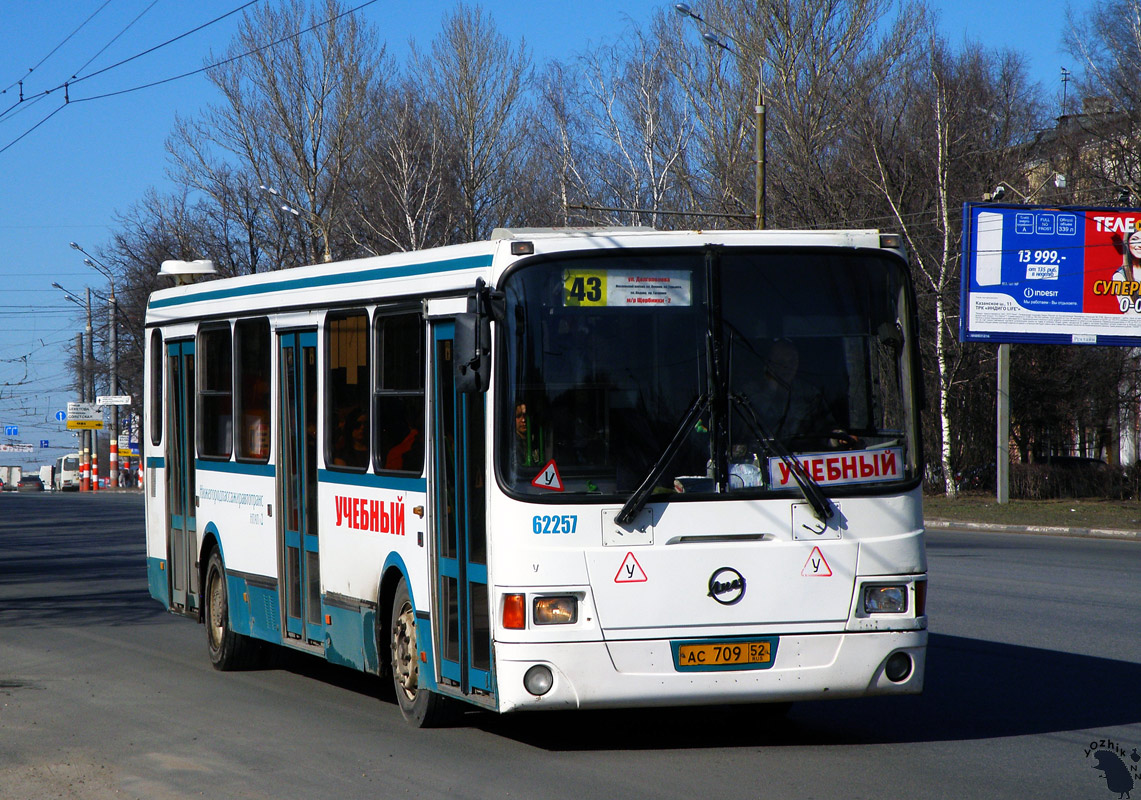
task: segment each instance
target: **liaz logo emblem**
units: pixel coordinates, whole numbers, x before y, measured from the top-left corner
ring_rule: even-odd
[[[746,581],[743,575],[735,569],[728,567],[721,567],[711,575],[708,585],[709,590],[708,595],[718,603],[724,605],[733,605],[740,601],[744,595],[746,588]]]

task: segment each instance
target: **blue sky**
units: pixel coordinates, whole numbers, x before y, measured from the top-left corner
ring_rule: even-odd
[[[53,281],[81,296],[87,286],[105,292],[106,282],[68,243],[74,241],[95,255],[113,233],[115,213],[126,211],[150,187],[167,189],[165,141],[177,113],[188,116],[217,99],[202,74],[102,99],[92,99],[199,69],[211,54],[225,50],[236,28],[238,15],[231,16],[154,53],[84,80],[88,76],[235,10],[246,0],[4,0],[0,14],[0,109],[0,333],[0,426],[18,425],[18,436],[0,436],[0,443],[30,443],[37,448],[31,455],[0,452],[0,464],[39,465],[75,448],[75,437],[53,418],[73,396],[65,359],[83,325],[78,307],[51,285]],[[1052,96],[1060,87],[1060,67],[1078,68],[1060,49],[1065,22],[1065,0],[1022,1],[960,0],[931,4],[939,12],[943,34],[954,45],[971,38],[991,47],[1010,47],[1026,54],[1032,75]],[[640,25],[671,3],[642,0],[577,0],[552,3],[541,0],[486,0],[481,4],[510,39],[525,38],[538,62],[571,56],[620,33],[630,21]],[[375,1],[360,12],[377,26],[392,53],[402,61],[410,38],[425,46],[437,34],[442,16],[455,5],[451,0]],[[342,0],[351,7],[365,0]],[[19,102],[20,79],[26,100]],[[700,11],[700,0],[688,3]]]

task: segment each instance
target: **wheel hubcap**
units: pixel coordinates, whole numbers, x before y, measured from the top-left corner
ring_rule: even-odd
[[[220,646],[224,630],[223,604],[224,598],[222,584],[217,572],[211,572],[207,596],[209,605],[208,612],[208,621],[211,645],[216,649]]]
[[[404,603],[393,625],[392,638],[392,647],[393,669],[396,683],[409,699],[415,699],[418,685],[418,671],[415,617],[410,603]]]

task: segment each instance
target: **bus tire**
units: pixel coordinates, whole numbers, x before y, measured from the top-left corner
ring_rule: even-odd
[[[419,678],[421,662],[419,658],[418,633],[414,609],[411,602],[406,581],[402,578],[397,586],[393,599],[389,629],[392,679],[395,693],[402,715],[406,721],[419,728],[437,727],[447,722],[451,715],[448,699],[421,686]]]
[[[260,649],[255,641],[231,630],[228,612],[228,593],[225,570],[219,550],[212,549],[208,561],[203,595],[204,609],[204,621],[207,633],[208,653],[213,667],[221,671],[246,669],[254,666],[258,659]]]

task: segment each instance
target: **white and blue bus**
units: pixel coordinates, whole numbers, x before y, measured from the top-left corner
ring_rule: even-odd
[[[249,666],[267,641],[392,679],[403,715],[416,726],[436,723],[460,701],[491,711],[775,702],[921,692],[927,636],[924,532],[921,513],[920,376],[913,290],[898,238],[871,231],[665,232],[618,230],[497,230],[491,241],[178,286],[153,293],[147,309],[145,460],[149,592],[170,611],[205,623],[210,659],[219,670]]]
[[[57,458],[54,465],[51,487],[56,491],[80,491],[80,463],[81,455],[77,453],[70,453]]]

